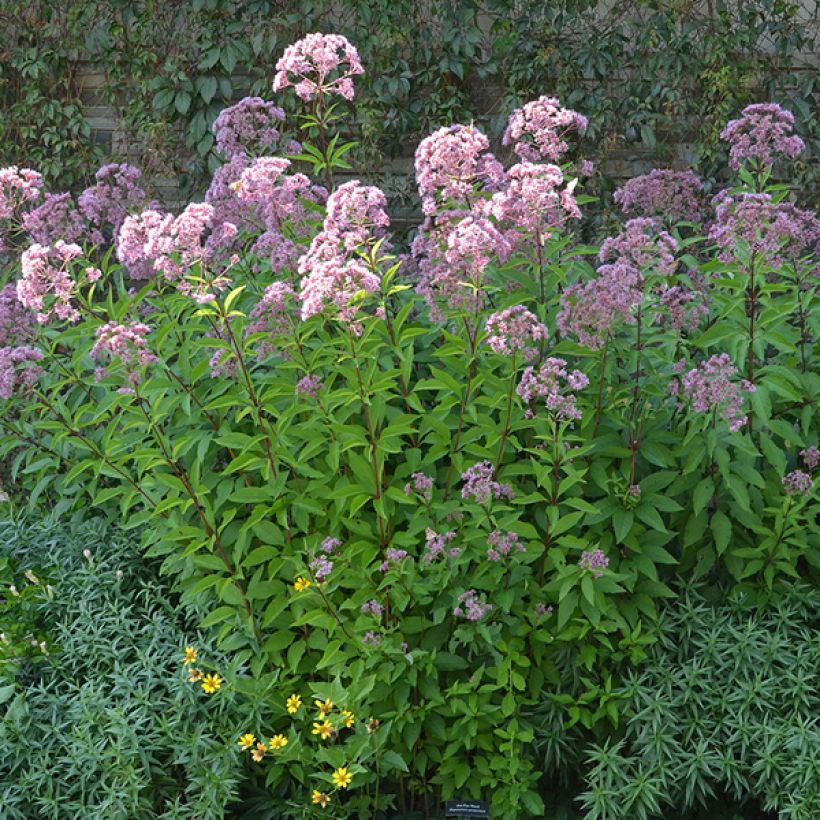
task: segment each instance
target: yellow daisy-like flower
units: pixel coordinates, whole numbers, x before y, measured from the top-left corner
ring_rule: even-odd
[[[313,724],[312,734],[320,736],[322,740],[327,740],[333,732],[333,726],[327,721],[321,722],[323,723],[315,722]]]
[[[349,710],[345,709],[341,711],[343,716],[342,722],[348,729],[352,728],[355,722],[355,716],[353,712]]]
[[[197,659],[197,650],[193,647],[189,646],[184,649],[183,665],[187,665],[195,663]]]
[[[334,784],[339,788],[346,789],[352,781],[352,776],[345,766],[334,771],[332,778]]]
[[[315,789],[312,794],[312,803],[319,805],[324,809],[330,801],[330,796]]]
[[[201,670],[191,667],[189,670],[189,682],[197,682],[201,680],[203,676]]]
[[[328,700],[325,701],[315,700],[315,704],[319,711],[319,717],[326,718],[332,709],[334,705],[332,701]]]
[[[247,733],[240,737],[238,744],[242,750],[246,750],[252,747],[256,741],[255,735],[251,733]]]
[[[252,752],[252,757],[255,762],[260,762],[264,757],[267,751],[267,747],[263,742],[258,742],[256,746]]]
[[[277,750],[285,747],[289,743],[288,738],[280,734],[278,734],[270,738],[269,745],[272,750]]]
[[[219,675],[214,673],[212,673],[204,676],[202,680],[201,686],[204,692],[208,694],[211,694],[217,691],[221,686],[223,682]]]
[[[286,706],[288,713],[293,714],[297,712],[302,703],[301,697],[297,694],[293,694],[288,698],[286,702]]]
[[[296,592],[301,592],[309,588],[313,584],[309,579],[302,577],[298,577],[295,582],[294,585]]]

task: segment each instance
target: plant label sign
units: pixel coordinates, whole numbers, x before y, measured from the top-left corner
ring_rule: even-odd
[[[489,818],[489,807],[487,803],[483,801],[460,801],[447,801],[445,808],[445,816],[450,817],[473,818]]]

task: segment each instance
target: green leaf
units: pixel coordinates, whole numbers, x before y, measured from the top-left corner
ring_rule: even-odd
[[[717,510],[712,517],[710,521],[710,528],[715,540],[716,551],[720,556],[725,551],[730,541],[732,530],[731,520],[722,511]]]

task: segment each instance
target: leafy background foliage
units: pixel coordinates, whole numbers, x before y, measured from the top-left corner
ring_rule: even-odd
[[[199,188],[218,162],[209,128],[221,107],[247,92],[269,97],[272,70],[285,45],[308,31],[334,29],[356,43],[367,67],[350,130],[361,143],[352,157],[357,174],[389,173],[388,158],[404,155],[423,136],[444,123],[474,121],[497,138],[511,108],[542,93],[558,95],[565,105],[593,116],[583,154],[602,161],[616,148],[652,154],[655,165],[674,161],[678,143],[686,142],[702,176],[715,176],[726,163],[717,135],[723,123],[750,101],[774,98],[796,113],[809,149],[796,169],[798,187],[809,202],[818,189],[818,74],[807,69],[818,46],[817,11],[782,0],[735,0],[704,4],[681,0],[631,0],[602,9],[588,0],[506,0],[429,2],[374,0],[352,3],[323,0],[260,0],[128,1],[7,0],[0,9],[0,50],[10,56],[0,64],[0,97],[7,115],[0,127],[0,164],[30,162],[48,173],[54,185],[73,185],[95,171],[100,152],[89,142],[90,129],[75,83],[78,60],[104,73],[104,96],[119,114],[139,161],[146,171],[178,178],[184,194]],[[400,175],[389,184],[398,204],[411,204],[409,183]]]

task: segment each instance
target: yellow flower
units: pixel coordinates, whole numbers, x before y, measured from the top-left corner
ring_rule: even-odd
[[[271,749],[276,750],[283,748],[289,743],[288,738],[280,734],[278,734],[270,738],[269,744]]]
[[[202,679],[203,673],[198,669],[191,667],[189,670],[189,682],[196,682]]]
[[[322,740],[327,740],[333,732],[333,727],[327,720],[321,723],[315,722],[313,724],[312,734],[319,735]]]
[[[339,788],[346,789],[352,780],[352,776],[345,767],[335,770],[332,776],[333,783]]]
[[[313,804],[318,804],[324,809],[329,804],[330,799],[329,795],[323,793],[315,789],[312,794],[312,800]]]
[[[342,721],[348,729],[352,728],[355,722],[355,716],[353,712],[349,710],[345,709],[342,712],[343,717]]]
[[[319,700],[315,700],[315,704],[319,711],[319,717],[324,718],[329,714],[333,707],[333,702],[329,700],[323,702]]]
[[[256,741],[256,737],[251,733],[247,733],[240,737],[238,742],[242,750],[246,750],[252,747]]]
[[[310,587],[312,583],[309,579],[302,577],[298,577],[295,582],[294,585],[296,592],[301,592],[305,590]]]
[[[208,694],[211,694],[217,691],[221,686],[223,682],[219,675],[212,673],[204,676],[201,686],[204,692]]]
[[[197,659],[197,650],[191,646],[185,647],[184,653],[183,664],[186,665],[193,664]]]
[[[297,694],[293,694],[287,699],[286,704],[287,711],[291,714],[294,714],[298,710],[302,703],[301,697]]]
[[[260,762],[263,758],[267,750],[267,746],[263,742],[258,742],[255,748],[252,752],[252,757],[255,762]]]

